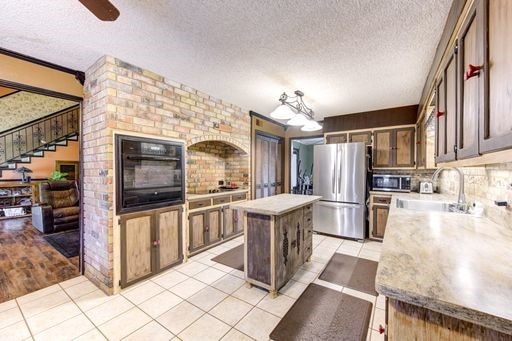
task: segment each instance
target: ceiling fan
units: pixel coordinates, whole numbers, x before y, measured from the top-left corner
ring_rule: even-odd
[[[115,21],[119,17],[120,13],[118,9],[108,0],[79,0],[83,5],[99,19],[103,21]]]

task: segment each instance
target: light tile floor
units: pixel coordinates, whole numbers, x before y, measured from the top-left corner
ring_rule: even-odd
[[[311,262],[304,265],[287,285],[281,289],[277,299],[271,299],[266,291],[254,287],[249,289],[244,285],[243,272],[212,262],[211,258],[243,242],[243,236],[197,255],[187,262],[146,281],[124,290],[119,295],[107,296],[86,278],[82,276],[0,304],[0,340],[222,340],[268,340],[269,334],[309,284],[313,282],[372,302],[374,309],[367,340],[384,340],[383,336],[377,332],[379,324],[384,324],[384,297],[376,297],[317,279],[334,252],[342,253],[378,261],[382,244],[371,240],[362,243],[314,234],[313,238],[314,250]]]

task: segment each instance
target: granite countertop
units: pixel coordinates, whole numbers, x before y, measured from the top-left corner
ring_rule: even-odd
[[[456,199],[438,194],[422,195],[415,193],[393,193],[376,279],[376,290],[385,296],[419,306],[506,333],[512,334],[512,230],[494,223],[487,218],[455,213],[418,211],[396,208],[396,198],[445,201],[455,202]]]
[[[322,196],[320,196],[289,194],[281,194],[249,201],[231,204],[230,207],[232,208],[244,210],[248,212],[257,213],[268,215],[281,215],[295,209],[312,203],[320,200]]]
[[[197,194],[188,194],[186,195],[186,199],[190,201],[209,198],[213,197],[222,196],[228,195],[241,193],[248,192],[248,189],[239,189],[235,190],[231,190],[222,192],[211,193]]]

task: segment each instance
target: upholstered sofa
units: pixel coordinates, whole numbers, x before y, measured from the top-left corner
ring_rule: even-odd
[[[76,181],[66,180],[56,181],[43,182],[39,184],[40,203],[32,207],[32,223],[35,228],[44,233],[54,233],[79,227],[79,218],[80,214],[79,205],[79,193]]]

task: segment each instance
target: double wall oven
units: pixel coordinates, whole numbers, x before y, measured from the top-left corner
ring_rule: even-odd
[[[117,159],[117,198],[116,208],[118,213],[130,212],[161,207],[165,206],[183,204],[185,193],[185,182],[184,145],[180,143],[154,139],[120,135],[116,135]]]

